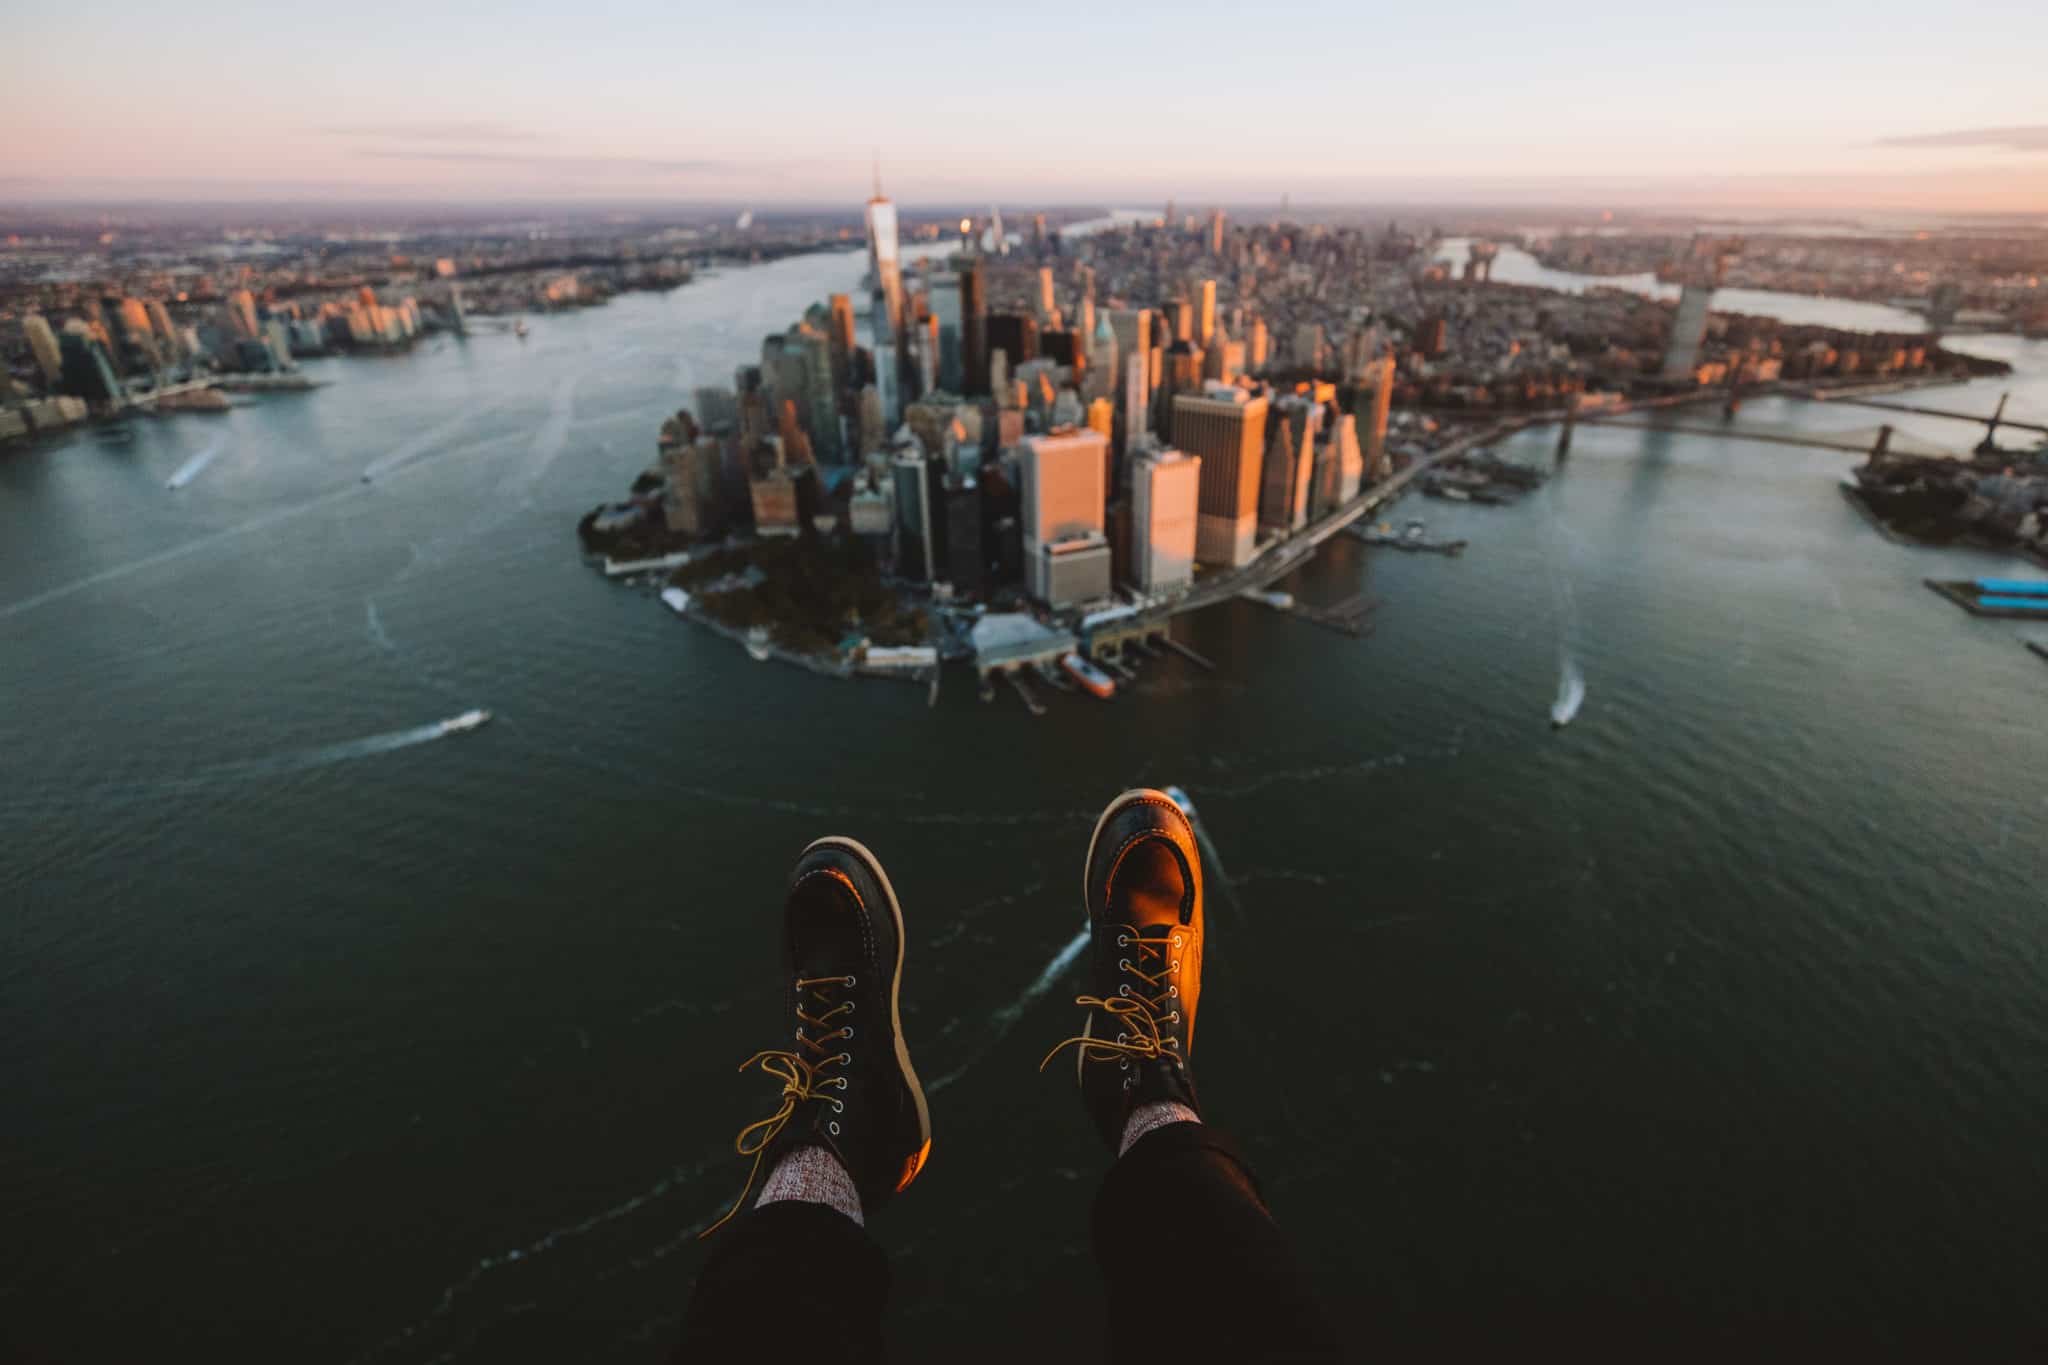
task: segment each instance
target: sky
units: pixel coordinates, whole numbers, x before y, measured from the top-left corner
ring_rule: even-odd
[[[1253,203],[1290,195],[1297,204],[1441,202],[2048,213],[2048,5],[2038,0],[1870,0],[1859,7],[1737,0],[1718,5],[1524,4],[1463,0],[1458,5],[1118,3],[696,3],[640,0],[307,6],[238,0],[11,0],[0,20],[0,46],[12,48],[0,100],[0,203],[76,199],[380,198],[437,202],[666,200],[774,206],[864,199],[877,154],[888,194],[904,203]]]

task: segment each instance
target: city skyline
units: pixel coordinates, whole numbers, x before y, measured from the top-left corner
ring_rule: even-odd
[[[2048,136],[2029,63],[2048,24],[2019,5],[1975,4],[1946,10],[1939,26],[1893,0],[1868,6],[1852,28],[1826,16],[1739,6],[1712,21],[1598,3],[1562,17],[1483,2],[1447,24],[1425,14],[1309,10],[1267,33],[1196,10],[1149,4],[1108,12],[1060,4],[977,13],[974,24],[920,5],[862,14],[806,5],[770,35],[735,10],[679,13],[628,0],[582,9],[568,35],[556,10],[519,3],[494,16],[487,36],[463,20],[374,3],[315,33],[225,0],[168,13],[123,3],[107,14],[36,8],[9,21],[22,50],[79,53],[116,89],[176,89],[176,118],[142,118],[123,100],[80,100],[66,63],[27,63],[0,95],[0,117],[24,131],[0,155],[0,195],[16,201],[392,198],[426,203],[667,200],[768,206],[842,203],[865,195],[877,148],[888,194],[905,207],[983,199],[1076,203],[1445,203],[2006,213],[2048,212]],[[1247,59],[1242,42],[1274,41],[1276,58],[1295,48],[1354,55],[1320,80],[1292,61]],[[1160,74],[1120,118],[1102,112],[1132,63]],[[1008,70],[1028,97],[1006,106],[986,78]]]

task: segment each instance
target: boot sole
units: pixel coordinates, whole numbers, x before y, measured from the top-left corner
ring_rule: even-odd
[[[1088,905],[1089,873],[1101,834],[1110,817],[1132,803],[1157,801],[1166,804],[1176,813],[1187,828],[1190,842],[1195,842],[1192,824],[1180,802],[1163,790],[1148,788],[1135,788],[1126,790],[1107,804],[1095,824],[1084,860],[1083,871],[1083,897],[1084,913],[1091,940],[1095,921],[1092,907]],[[1077,1086],[1084,1084],[1087,1049],[1085,1045],[1076,1049],[1075,1074]],[[1083,1038],[1092,1038],[1092,1028],[1095,1012],[1091,1009],[1084,1023]]]
[[[883,890],[896,929],[896,960],[891,982],[890,1002],[892,1035],[901,1076],[913,1099],[919,1127],[919,1148],[905,1162],[896,1190],[900,1192],[913,1182],[927,1161],[931,1145],[931,1129],[927,1099],[909,1056],[900,1021],[900,991],[906,942],[904,919],[897,895],[879,859],[862,843],[847,836],[828,836],[813,841],[804,850],[805,854],[822,847],[834,847],[850,852],[864,862]]]

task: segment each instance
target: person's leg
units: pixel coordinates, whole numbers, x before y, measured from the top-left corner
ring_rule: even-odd
[[[916,1178],[929,1154],[931,1135],[925,1098],[902,1039],[898,1005],[904,938],[901,908],[880,863],[851,839],[827,838],[806,848],[792,875],[784,911],[784,964],[794,1027],[794,1047],[759,1053],[741,1068],[757,1067],[783,1082],[779,1110],[742,1131],[735,1146],[755,1164],[734,1210],[705,1233],[720,1232],[719,1242],[702,1271],[685,1314],[677,1360],[740,1360],[757,1354],[764,1330],[835,1359],[870,1362],[882,1358],[881,1318],[890,1279],[884,1255],[865,1229],[865,1219]],[[762,1170],[769,1172],[753,1209],[734,1219]]]
[[[1163,792],[1137,789],[1116,798],[1099,819],[1085,864],[1084,891],[1091,928],[1083,1034],[1059,1046],[1076,1048],[1076,1074],[1084,1103],[1106,1144],[1118,1154],[1093,1204],[1093,1244],[1106,1286],[1112,1358],[1141,1350],[1238,1361],[1327,1361],[1341,1357],[1333,1331],[1289,1244],[1271,1217],[1248,1165],[1232,1144],[1202,1123],[1191,1070],[1192,1039],[1199,996],[1204,932],[1201,857],[1190,823],[1175,801]]]

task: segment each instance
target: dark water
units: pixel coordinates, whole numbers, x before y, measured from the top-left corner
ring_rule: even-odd
[[[1402,507],[1475,544],[1462,560],[1382,556],[1342,538],[1290,586],[1319,602],[1367,589],[1387,602],[1362,643],[1238,603],[1181,626],[1218,673],[1167,660],[1112,705],[1059,695],[1043,720],[952,680],[935,712],[918,689],[767,667],[579,564],[570,527],[649,457],[657,418],[855,270],[854,258],[796,260],[537,324],[530,342],[486,336],[396,360],[315,365],[332,387],[206,419],[144,424],[126,448],[84,439],[0,461],[0,1210],[0,1321],[49,1360],[655,1360],[703,1250],[691,1238],[745,1176],[728,1144],[774,1097],[732,1068],[776,1035],[775,898],[787,860],[816,833],[854,832],[887,858],[912,923],[905,1024],[934,1096],[936,1149],[925,1179],[877,1224],[898,1259],[897,1335],[907,1357],[1026,1356],[1093,1339],[1084,1211],[1103,1160],[1065,1079],[1033,1068],[1072,1023],[1057,959],[1078,928],[1077,865],[1095,809],[1125,784],[1180,782],[1197,800],[1217,849],[1200,1068],[1210,1117],[1241,1135],[1320,1278],[1370,1332],[1473,1320],[1503,1307],[1885,1335],[1941,1322],[2040,1336],[2042,1137],[2048,1130],[2048,933],[2043,926],[2047,671],[2011,624],[1972,620],[1919,587],[1920,577],[2024,566],[1886,545],[1835,493],[1848,457],[1641,431],[1582,431],[1565,476],[1514,510]],[[1863,428],[1873,413],[1757,404],[1745,421]],[[1546,727],[1564,648],[1590,688],[1570,730]],[[2048,348],[1995,340],[2029,369],[2015,404],[2043,402]],[[500,719],[457,740],[420,728],[474,705]],[[164,481],[217,442],[218,456],[175,493]],[[1988,408],[1994,385],[1944,395]]]

